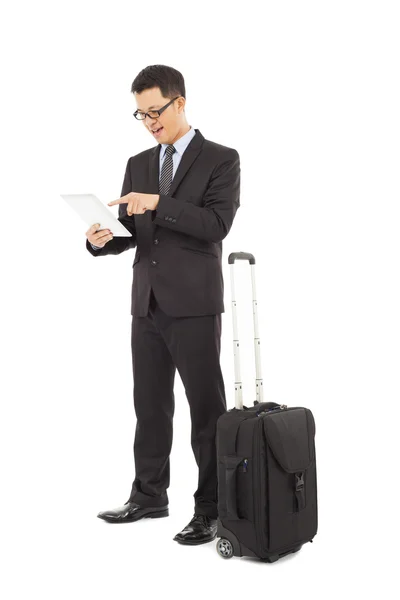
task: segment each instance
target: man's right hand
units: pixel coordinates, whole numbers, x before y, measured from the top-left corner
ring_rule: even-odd
[[[113,239],[113,235],[109,229],[98,229],[100,226],[100,224],[93,224],[86,233],[86,236],[90,243],[96,246],[103,248],[107,242]]]

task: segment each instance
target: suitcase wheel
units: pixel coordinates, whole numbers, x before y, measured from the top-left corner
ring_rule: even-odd
[[[231,558],[233,555],[233,547],[231,543],[228,539],[222,537],[218,541],[216,546],[218,554],[222,557],[225,558]]]

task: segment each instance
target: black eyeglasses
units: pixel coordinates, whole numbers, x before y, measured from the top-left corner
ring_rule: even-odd
[[[174,98],[169,102],[161,108],[157,110],[152,110],[146,113],[147,112],[138,112],[138,110],[136,110],[133,114],[134,117],[139,120],[145,120],[147,114],[151,119],[155,119],[159,117],[166,108],[171,104],[178,98],[181,96],[179,96]]]

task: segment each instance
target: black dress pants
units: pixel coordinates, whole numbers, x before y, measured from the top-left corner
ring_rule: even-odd
[[[220,363],[221,314],[189,317],[173,317],[164,313],[159,306],[152,289],[148,315],[144,317],[132,317],[132,359],[134,388],[133,392],[135,412],[137,420],[134,443],[135,475],[129,500],[147,507],[163,506],[168,503],[167,489],[170,483],[170,457],[173,435],[173,421],[175,401],[173,389],[176,367],[182,380],[190,409],[191,423],[191,445],[198,468],[198,487],[194,494],[194,513],[217,518],[217,501],[216,422],[219,416],[227,411],[224,384]]]

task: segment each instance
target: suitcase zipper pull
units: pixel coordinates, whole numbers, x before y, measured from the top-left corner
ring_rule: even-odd
[[[242,460],[242,472],[247,472],[248,460],[247,458],[246,458]]]

